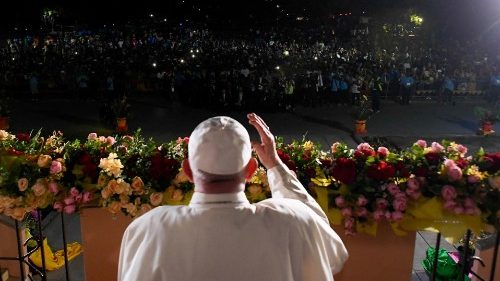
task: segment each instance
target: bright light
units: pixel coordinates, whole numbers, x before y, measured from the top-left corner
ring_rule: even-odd
[[[196,53],[199,53],[199,51],[200,50],[196,49]]]
[[[297,21],[301,21],[305,18],[301,16],[297,17],[296,18]]]
[[[195,52],[191,49],[190,52],[191,53]]]
[[[280,5],[276,5],[276,8],[280,8]]]
[[[152,66],[155,67],[158,65],[156,63],[152,63]]]
[[[12,57],[12,61],[15,61],[15,59],[16,58]]]
[[[154,17],[154,14],[152,14],[148,15],[152,18]]]
[[[74,54],[77,55],[78,55],[78,52],[76,50]]]
[[[318,57],[316,56],[314,56],[314,60],[318,60]]]
[[[275,69],[278,70],[280,69],[280,66],[276,66]]]
[[[423,21],[423,18],[420,16],[416,14],[412,14],[411,16],[410,14],[410,22],[411,22],[418,26],[422,25]]]
[[[195,58],[196,56],[194,54],[190,57]]]
[[[289,55],[289,51],[287,50],[286,49],[283,53],[284,56],[288,56]]]
[[[167,22],[167,18],[166,18],[162,20],[165,22]]]
[[[181,58],[180,63],[184,63],[184,60],[182,59]]]

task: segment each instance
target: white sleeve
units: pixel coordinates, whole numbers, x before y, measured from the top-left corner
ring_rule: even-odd
[[[328,223],[330,223],[326,215],[314,198],[308,194],[306,190],[300,182],[285,165],[282,163],[267,171],[268,179],[273,198],[286,198],[299,200],[310,208],[324,220]]]

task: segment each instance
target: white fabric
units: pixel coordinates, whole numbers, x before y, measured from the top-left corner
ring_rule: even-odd
[[[195,193],[189,206],[170,206],[158,207],[135,220],[127,229],[123,238],[119,261],[118,280],[125,281],[166,281],[170,280],[181,281],[257,281],[277,281],[308,280],[312,281],[333,280],[333,274],[339,272],[348,256],[347,252],[341,240],[328,224],[328,219],[317,203],[305,190],[300,183],[285,166],[278,166],[267,171],[273,198],[250,205],[243,192],[231,194],[209,194]]]
[[[251,157],[251,146],[249,134],[245,128],[237,121],[232,118],[225,116],[220,116],[206,119],[196,127],[190,136],[188,145],[189,157],[189,162],[193,172],[200,170],[208,173],[220,175],[229,175],[238,173],[244,169]]]

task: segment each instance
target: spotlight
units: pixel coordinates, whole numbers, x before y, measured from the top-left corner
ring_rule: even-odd
[[[289,51],[287,50],[286,49],[283,53],[284,56],[288,56],[289,55]]]
[[[193,54],[193,55],[190,56],[193,58],[197,57]]]
[[[151,13],[149,16],[151,17],[149,18],[153,18],[154,16],[155,15]]]
[[[276,66],[275,68],[276,70],[280,70],[280,66]]]
[[[182,59],[181,58],[180,63],[184,63],[184,60]]]
[[[152,66],[156,68],[157,64],[156,63],[152,63]]]
[[[318,57],[316,56],[314,56],[314,60],[318,60]]]

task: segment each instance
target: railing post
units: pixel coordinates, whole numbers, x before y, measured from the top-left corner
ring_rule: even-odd
[[[500,236],[500,231],[497,231],[496,235],[496,239],[494,247],[493,256],[492,267],[490,277],[490,281],[494,281],[496,266],[497,259],[499,246]]]
[[[41,210],[37,210],[37,223],[39,239],[38,242],[40,247],[42,263],[42,271],[43,275],[40,277],[42,277],[42,281],[47,281],[46,266],[45,255],[44,242],[44,238],[42,232],[42,215]]]
[[[18,255],[18,260],[19,262],[21,279],[24,280],[25,280],[25,274],[24,270],[23,261],[22,256],[23,258],[22,247],[22,243],[19,231],[20,231],[19,226],[19,224],[17,220],[13,220],[15,221],[15,228],[17,241]]]
[[[470,229],[468,229],[466,235],[465,240],[463,246],[463,250],[461,254],[461,264],[462,262],[461,274],[459,280],[463,281],[466,274],[467,276],[469,271],[468,267],[469,261],[468,263],[469,257],[469,244],[471,236],[471,234],[472,234]]]
[[[435,281],[436,279],[437,270],[438,262],[439,251],[440,247],[441,234],[442,233],[438,232],[436,242],[435,248],[435,252],[433,264],[431,279],[431,281]]]
[[[65,267],[66,281],[67,281],[71,280],[69,278],[68,262],[67,245],[66,234],[64,218],[64,212],[61,212],[61,220],[62,230],[63,244]]]

